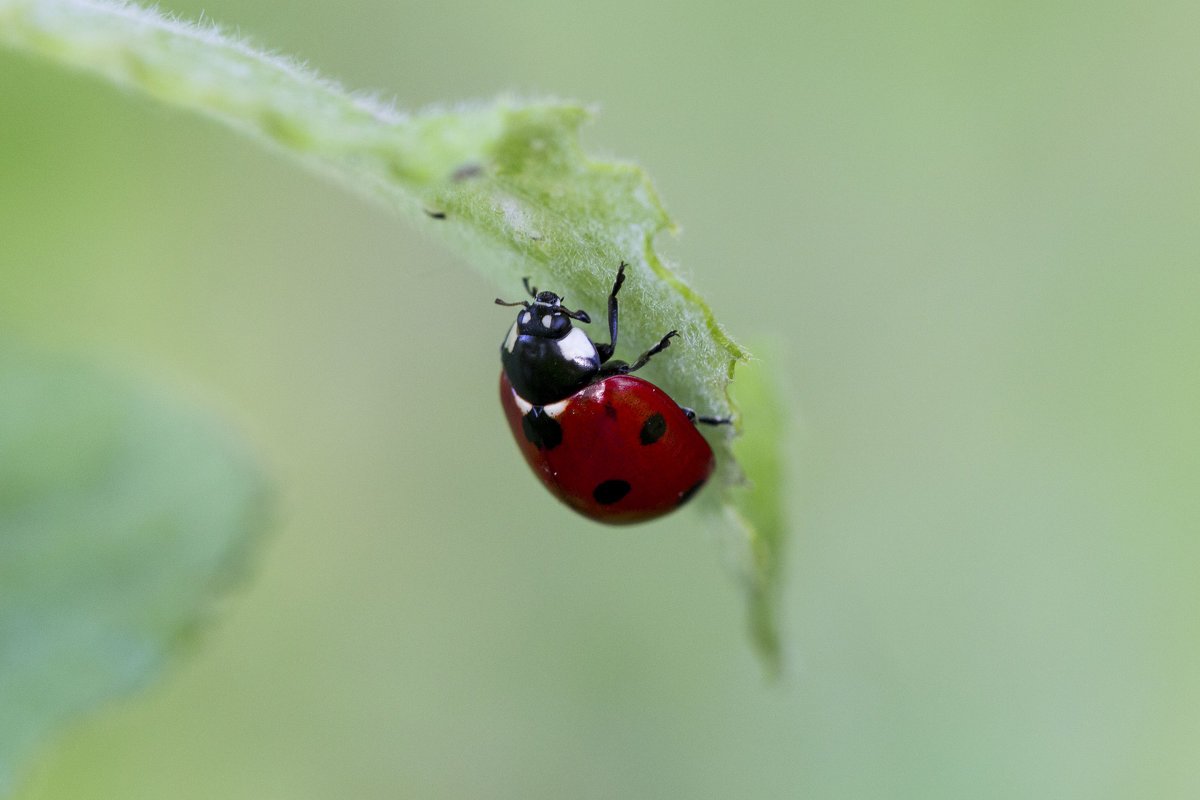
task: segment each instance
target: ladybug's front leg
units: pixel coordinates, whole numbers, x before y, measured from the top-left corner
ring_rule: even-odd
[[[641,368],[647,364],[651,357],[669,347],[671,338],[679,334],[673,330],[663,337],[660,342],[641,355],[637,361],[632,365],[619,361],[613,361],[599,369],[598,377],[601,378],[616,375],[629,374]]]
[[[604,364],[612,357],[617,340],[618,328],[618,311],[617,294],[625,279],[624,269],[628,266],[626,262],[622,261],[618,269],[617,275],[608,299],[608,318],[610,337],[610,343],[596,345],[600,363]]]
[[[670,346],[670,339],[678,335],[678,331],[672,330],[661,339],[659,343],[642,354],[634,364],[629,366],[625,373],[631,373],[641,368],[647,364],[650,358]]]

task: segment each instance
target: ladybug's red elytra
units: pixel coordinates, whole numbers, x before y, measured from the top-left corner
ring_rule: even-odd
[[[501,348],[500,398],[509,426],[526,461],[547,488],[567,506],[594,520],[612,525],[649,521],[682,506],[702,487],[716,465],[711,448],[694,423],[728,424],[729,418],[698,417],[652,383],[630,374],[644,366],[653,356],[670,346],[673,330],[631,364],[612,359],[617,339],[618,319],[617,294],[624,281],[627,264],[622,261],[608,299],[609,343],[596,343],[571,321],[591,323],[586,312],[566,309],[559,295],[524,284],[533,301],[495,302],[500,305],[522,307]]]

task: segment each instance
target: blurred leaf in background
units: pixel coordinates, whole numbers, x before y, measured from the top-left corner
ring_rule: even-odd
[[[263,479],[240,443],[213,421],[152,392],[122,382],[78,362],[36,354],[9,341],[0,341],[0,794],[11,790],[27,751],[55,725],[148,682],[161,672],[168,658],[209,613],[218,593],[246,571],[248,555],[265,521]]]

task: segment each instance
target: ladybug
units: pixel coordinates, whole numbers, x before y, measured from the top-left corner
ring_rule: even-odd
[[[523,307],[501,347],[500,399],[512,433],[526,461],[550,492],[572,509],[598,522],[624,524],[651,520],[682,506],[698,492],[715,468],[714,454],[694,423],[729,424],[728,418],[697,417],[693,410],[681,407],[659,387],[632,374],[669,346],[677,331],[671,331],[631,364],[612,359],[618,332],[618,293],[625,279],[626,263],[621,262],[608,301],[609,343],[597,343],[571,322],[591,323],[587,313],[568,309],[559,295],[524,284],[533,301],[495,301],[498,305]]]

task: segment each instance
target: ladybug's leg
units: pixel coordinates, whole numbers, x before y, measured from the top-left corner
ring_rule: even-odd
[[[608,299],[608,318],[610,337],[610,343],[596,345],[600,363],[604,364],[612,357],[617,340],[618,324],[618,311],[617,294],[622,285],[625,278],[624,270],[628,265],[622,260],[616,278]]]
[[[733,421],[731,417],[718,417],[698,416],[694,410],[681,406],[680,408],[684,413],[688,419],[694,422],[712,425],[719,425],[732,424]]]
[[[634,372],[647,364],[650,358],[670,346],[670,339],[679,333],[673,330],[660,340],[660,342],[642,354],[636,362],[628,367],[624,372],[629,373]]]
[[[646,365],[652,356],[669,347],[671,338],[678,335],[677,331],[670,331],[660,342],[641,355],[637,361],[631,365],[616,360],[600,368],[598,376],[600,378],[616,375],[629,374]]]

